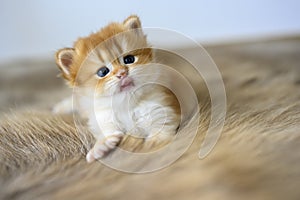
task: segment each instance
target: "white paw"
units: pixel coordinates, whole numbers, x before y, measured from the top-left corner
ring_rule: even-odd
[[[113,136],[106,138],[105,143],[106,147],[108,147],[110,149],[114,149],[121,140],[122,138],[122,136],[118,135],[114,136]]]
[[[115,149],[122,139],[123,135],[121,134],[117,134],[119,135],[115,135],[109,136],[102,140],[98,140],[95,144],[93,148],[89,151],[86,157],[87,162],[89,163],[101,158],[103,158],[108,153],[112,150]]]

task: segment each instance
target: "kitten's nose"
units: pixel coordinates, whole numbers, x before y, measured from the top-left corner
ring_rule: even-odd
[[[128,71],[124,69],[121,70],[120,69],[116,75],[116,77],[120,79],[126,77],[128,75]]]

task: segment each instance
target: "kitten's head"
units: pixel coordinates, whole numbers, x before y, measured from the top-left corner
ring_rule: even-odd
[[[71,86],[79,88],[94,89],[97,95],[110,95],[122,92],[131,88],[137,84],[138,80],[136,80],[143,70],[143,65],[151,62],[153,58],[153,53],[147,42],[146,38],[141,29],[141,22],[137,16],[130,16],[122,23],[112,23],[103,28],[98,32],[92,34],[87,37],[79,38],[75,43],[73,48],[66,48],[59,50],[56,54],[56,62],[62,73],[62,75],[68,82]]]

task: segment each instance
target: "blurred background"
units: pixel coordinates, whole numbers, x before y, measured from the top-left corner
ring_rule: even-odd
[[[55,51],[61,47],[70,46],[80,36],[85,36],[112,21],[123,21],[129,14],[136,14],[140,16],[144,27],[159,27],[174,30],[184,34],[198,41],[203,44],[211,44],[223,42],[230,42],[248,40],[255,40],[259,38],[295,35],[300,33],[300,0],[256,0],[242,1],[234,0],[220,1],[216,0],[204,1],[183,1],[179,0],[167,1],[154,0],[150,1],[126,1],[118,0],[106,1],[92,0],[82,1],[78,0],[68,1],[54,0],[48,1],[26,0],[28,1],[14,0],[0,0],[0,23],[1,27],[0,36],[0,63],[6,62],[22,58],[52,58]],[[172,46],[181,45],[177,42],[169,39],[162,38],[162,42]]]

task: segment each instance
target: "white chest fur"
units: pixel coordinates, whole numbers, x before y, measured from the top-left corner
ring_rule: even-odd
[[[81,109],[88,111],[89,125],[92,132],[97,138],[102,138],[103,136],[108,136],[120,132],[130,134],[139,137],[148,137],[162,132],[165,134],[175,134],[175,133],[180,121],[176,115],[175,110],[167,105],[167,95],[160,91],[159,87],[152,87],[150,86],[142,91],[130,91],[124,92],[108,97],[102,97],[90,99],[86,98],[80,98],[80,105]]]

